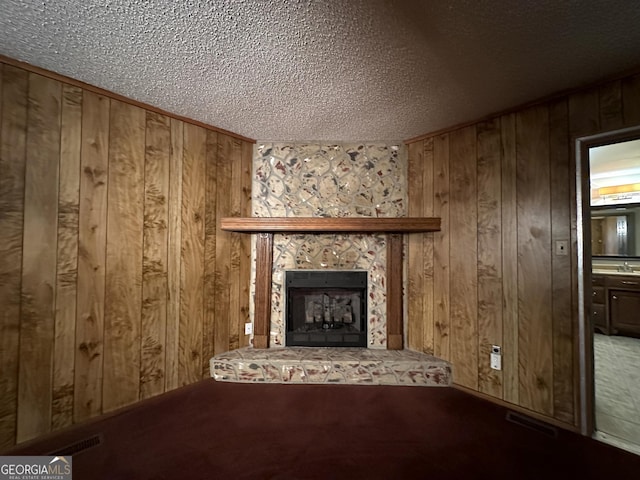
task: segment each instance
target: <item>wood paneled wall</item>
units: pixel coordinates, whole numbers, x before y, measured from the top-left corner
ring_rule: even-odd
[[[575,138],[640,124],[640,76],[635,75],[456,129],[422,138],[409,144],[409,216],[441,216],[442,232],[411,235],[408,241],[408,347],[447,359],[453,363],[454,383],[569,425],[577,426],[579,419],[577,304],[576,173]],[[494,344],[503,346],[503,371],[489,369],[490,347]],[[556,240],[570,241],[569,256],[553,254]]]
[[[217,219],[223,216],[250,216],[252,143],[199,126],[8,64],[0,65],[0,451],[29,439],[209,376],[209,357],[248,344],[242,328],[249,316],[250,252],[249,236],[220,231]]]

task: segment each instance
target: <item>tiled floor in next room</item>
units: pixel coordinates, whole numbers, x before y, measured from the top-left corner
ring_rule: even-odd
[[[594,334],[596,418],[596,431],[595,438],[635,453],[640,455],[640,339],[621,336]]]

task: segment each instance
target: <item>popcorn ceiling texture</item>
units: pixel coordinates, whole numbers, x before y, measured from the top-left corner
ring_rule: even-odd
[[[381,144],[356,144],[328,145],[309,143],[266,143],[257,145],[254,157],[252,195],[253,217],[319,217],[367,216],[372,217],[406,217],[407,153],[405,146]],[[306,235],[275,234],[274,239],[274,252],[272,282],[272,305],[270,331],[270,346],[279,347],[284,346],[285,330],[284,307],[285,296],[284,271],[291,269],[335,270],[354,269],[368,271],[367,344],[370,348],[386,348],[386,236],[379,234],[348,234]],[[252,273],[252,289],[255,289],[255,267]]]
[[[415,0],[301,0],[293,1],[188,0],[1,0],[0,53],[172,112],[253,138],[278,140],[377,141],[398,141],[486,115],[562,89],[574,87],[638,66],[640,46],[640,8],[631,0],[536,1],[472,0],[425,1]]]

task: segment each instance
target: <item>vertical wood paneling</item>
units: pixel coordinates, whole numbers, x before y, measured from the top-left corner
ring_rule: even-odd
[[[6,450],[16,442],[16,426],[18,386],[21,276],[23,231],[25,153],[27,122],[27,104],[28,76],[25,71],[9,66],[0,64],[1,108],[0,117],[0,365],[2,372],[0,378],[0,450]]]
[[[108,231],[107,242],[105,295],[105,323],[103,393],[103,411],[110,411],[137,401],[140,397],[140,348],[141,326],[144,193],[145,110],[112,99],[111,105],[109,148],[109,185],[107,227]]]
[[[425,325],[425,309],[423,301],[424,281],[424,268],[410,268],[407,275],[407,348],[418,351],[422,350]],[[424,157],[424,142],[420,141],[409,144],[408,180],[408,216],[413,217],[424,216],[424,196],[432,194],[426,191],[423,183]],[[408,265],[415,266],[422,264],[423,254],[423,234],[412,234],[407,236],[407,257]]]
[[[228,280],[232,266],[232,261],[237,261],[237,252],[234,252],[232,242],[232,233],[223,231],[217,226],[216,231],[214,286],[215,284],[215,320],[214,343],[214,353],[221,353],[229,350],[230,318],[230,293]],[[218,184],[216,206],[216,216],[221,217],[231,212],[231,192],[221,186],[226,185],[232,185],[232,171],[231,162],[234,156],[235,147],[233,138],[219,133],[218,138],[218,154],[216,171]]]
[[[166,371],[165,391],[180,387],[179,374],[179,334],[180,326],[181,290],[182,202],[182,189],[184,122],[172,118],[170,123],[171,139],[169,173],[168,229],[167,264],[167,319],[165,373]]]
[[[211,164],[207,166],[207,130],[177,120],[11,66],[0,63],[0,351],[0,449],[8,449],[18,441],[91,418],[118,407],[209,376],[208,361],[214,350],[214,326],[226,322],[217,341],[228,349],[248,343],[248,337],[238,335],[249,316],[249,302],[251,245],[249,236],[237,236],[226,251],[230,268],[216,280],[216,238],[217,218],[221,215],[251,215],[252,144],[236,139],[221,146],[217,133],[210,135]],[[228,296],[225,319],[216,318],[216,292]],[[205,268],[211,277],[211,302],[207,308],[203,296]],[[211,261],[205,260],[204,243],[205,218],[210,228]],[[218,152],[222,148],[229,174],[218,180]],[[205,205],[205,187],[207,175],[213,182],[210,205]],[[218,210],[218,188],[223,188],[228,206]],[[203,337],[205,309],[210,311],[208,337]]]
[[[219,153],[217,132],[207,132],[206,147],[206,153],[207,157],[206,164],[205,207],[205,251],[204,301],[203,334],[203,376],[207,367],[207,359],[214,355],[216,320],[216,288],[215,277],[216,273],[217,209],[218,168],[218,157]],[[226,188],[222,187],[227,194]],[[220,182],[221,186],[226,185]]]
[[[180,298],[181,304],[179,334],[179,376],[181,385],[192,383],[202,378],[203,346],[203,317],[204,301],[203,296],[205,264],[204,246],[206,157],[207,132],[202,128],[188,124],[184,124],[184,145],[182,199],[182,230],[181,287]]]
[[[450,158],[450,229],[457,234],[450,237],[451,299],[451,359],[456,366],[456,383],[477,390],[478,386],[478,336],[477,313],[477,186],[476,153],[476,127],[472,126],[451,133]]]
[[[229,232],[231,253],[230,258],[230,270],[227,285],[229,292],[229,326],[227,346],[227,350],[233,350],[239,348],[239,342],[240,332],[244,330],[240,323],[241,317],[241,287],[240,283],[241,277],[242,254],[241,239],[245,235],[235,232]],[[232,138],[228,161],[231,168],[231,178],[230,207],[229,211],[225,212],[225,216],[237,217],[241,215],[243,196],[241,185],[242,179],[242,142]]]
[[[250,322],[250,296],[251,274],[251,237],[243,234],[240,238],[241,271],[239,280],[240,290],[239,347],[245,347],[249,345],[249,336],[244,334],[244,324]],[[253,162],[253,146],[247,142],[243,142],[242,147],[242,158],[241,162],[242,166],[241,185],[242,194],[241,211],[241,216],[247,217],[251,216],[252,160]]]
[[[503,362],[503,400],[519,405],[519,354],[518,347],[519,329],[518,306],[518,263],[517,256],[518,234],[516,162],[516,114],[510,114],[500,118],[502,161],[501,191],[502,197],[501,205],[502,269],[502,282]]]
[[[601,129],[605,131],[620,129],[623,125],[622,96],[621,81],[616,81],[605,84],[599,88],[599,102],[600,124]]]
[[[478,124],[477,152],[478,198],[477,202],[478,216],[478,319],[479,390],[498,398],[502,398],[502,371],[492,370],[489,362],[492,345],[502,345],[502,260],[501,201],[501,137],[500,122],[498,118]]]
[[[434,301],[432,307],[423,302],[423,310],[434,309],[434,354],[453,362],[454,382],[467,386],[477,374],[479,383],[471,388],[570,425],[579,425],[578,307],[575,160],[575,138],[640,124],[640,74],[576,93],[477,124],[477,193],[470,194],[465,181],[472,175],[465,171],[464,158],[472,157],[470,140],[458,131],[433,136],[434,148],[434,216],[441,217],[442,231],[434,234]],[[462,325],[473,317],[463,313],[467,297],[461,292],[465,287],[473,291],[473,277],[463,263],[476,260],[478,265],[477,332],[480,360],[463,355],[464,333],[473,329],[473,325]],[[421,210],[416,206],[427,194],[422,178],[414,179],[425,169],[424,139],[409,145],[409,194],[410,216]],[[487,370],[486,344],[498,342],[502,331],[503,369],[501,373]],[[424,275],[424,267],[413,260],[409,244],[408,279]],[[412,339],[423,334],[426,325],[413,319],[408,324],[408,338]],[[569,255],[555,255],[554,247],[557,240],[568,240]],[[470,244],[469,223],[477,230],[477,252],[461,245]],[[463,221],[462,216],[470,214],[477,205],[477,217]],[[502,392],[497,383],[488,379],[502,375]],[[501,291],[501,307],[492,297]],[[415,300],[408,298],[410,312]]]
[[[102,413],[102,383],[104,340],[105,259],[106,253],[107,213],[108,149],[110,101],[106,98],[89,92],[83,92],[82,113],[82,140],[79,219],[78,250],[78,276],[76,342],[74,389],[74,421],[78,422]]]
[[[432,305],[434,301],[434,237],[433,233],[427,233],[423,235],[423,256],[422,260],[424,285],[422,293],[423,299],[423,305],[428,306]],[[433,185],[434,187],[434,163],[433,140],[431,138],[424,141],[424,150],[423,187],[427,192],[423,197],[423,208],[424,216],[430,217],[433,216],[434,206]],[[434,316],[433,309],[429,307],[423,309],[424,325],[422,336],[423,342],[422,351],[429,354],[434,354]]]
[[[36,74],[29,74],[27,143],[26,148],[25,189],[21,308],[17,441],[27,440],[49,431],[51,427],[55,296],[56,278],[56,258],[58,187],[60,148],[61,83]]]
[[[570,134],[574,140],[577,137],[596,133],[600,130],[599,125],[600,118],[599,109],[599,92],[596,88],[573,94],[569,98],[569,118]],[[575,158],[574,152],[575,147],[572,142],[572,158]]]
[[[553,414],[553,395],[552,334],[553,328],[551,304],[551,246],[549,140],[548,107],[532,107],[517,114],[517,157],[518,269],[520,390],[519,394],[520,404],[535,411],[547,414]]]
[[[450,317],[450,243],[451,236],[448,232],[451,230],[449,209],[450,188],[449,157],[449,134],[434,137],[434,216],[441,218],[441,232],[434,233],[434,355],[447,360],[451,360],[450,337],[451,328]]]
[[[167,258],[168,240],[167,235],[168,216],[170,140],[170,119],[166,116],[146,111],[146,126],[144,184],[144,245],[142,279],[142,295],[140,397],[145,398],[164,392],[167,312]]]
[[[573,310],[571,264],[571,202],[572,196],[569,153],[568,112],[567,102],[562,100],[549,105],[549,142],[551,197],[551,226],[552,252],[556,241],[566,241],[570,249],[566,255],[552,255],[553,350],[553,382],[554,418],[573,424],[574,416],[573,339]]]
[[[79,205],[81,139],[82,107],[82,92],[80,88],[64,84],[62,88],[62,100],[60,146],[60,187],[58,201],[57,275],[54,358],[52,428],[56,429],[71,425],[73,421],[73,410],[77,285]]]

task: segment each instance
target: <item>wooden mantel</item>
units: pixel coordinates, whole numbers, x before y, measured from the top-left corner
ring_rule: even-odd
[[[396,218],[384,217],[380,218],[366,217],[270,217],[266,218],[250,217],[239,218],[235,217],[221,218],[221,229],[231,231],[249,233],[303,232],[314,233],[349,232],[412,233],[440,231],[440,218],[428,217],[402,217]]]
[[[254,330],[253,347],[258,348],[268,348],[271,307],[271,286],[273,255],[273,233],[334,233],[338,232],[357,233],[386,233],[387,240],[387,349],[400,351],[403,347],[402,263],[402,234],[440,231],[440,218],[428,217],[401,217],[397,218],[347,217],[227,217],[221,219],[221,230],[258,234],[256,246],[256,273]]]

